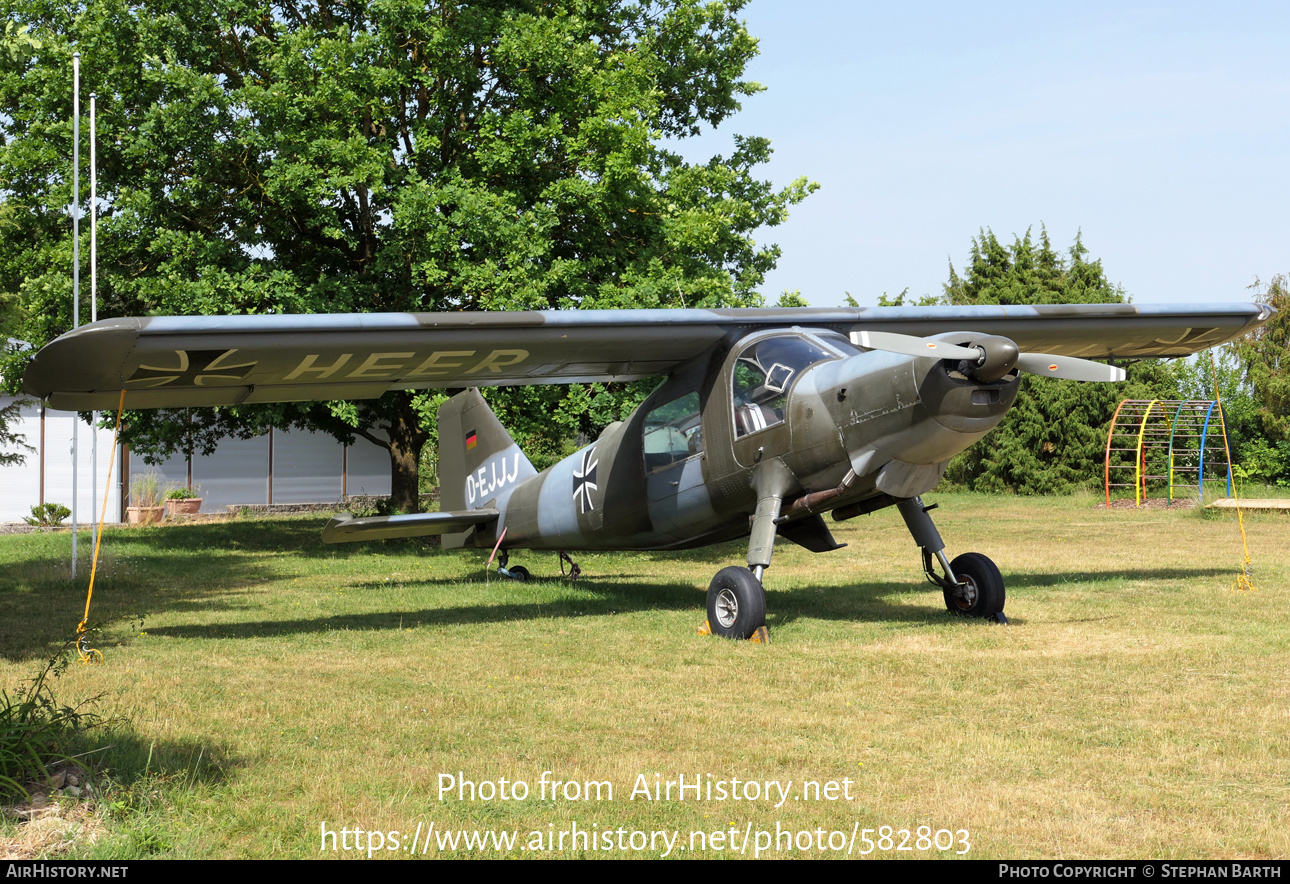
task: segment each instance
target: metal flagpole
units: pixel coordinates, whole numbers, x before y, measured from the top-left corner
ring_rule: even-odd
[[[73,54],[74,82],[73,135],[73,189],[71,210],[73,218],[73,275],[74,297],[72,324],[75,330],[79,325],[79,119],[80,56],[78,52]],[[74,580],[77,575],[77,543],[78,521],[77,511],[78,437],[77,419],[74,414],[72,428],[72,552],[71,573]]]
[[[91,322],[97,321],[96,237],[96,93],[90,94],[90,197],[91,229],[90,253],[91,269]],[[96,412],[91,412],[92,452],[92,477],[91,481],[92,495],[92,516],[99,511],[97,503],[97,440],[98,432]],[[98,522],[92,522],[94,544],[97,549],[101,527]]]

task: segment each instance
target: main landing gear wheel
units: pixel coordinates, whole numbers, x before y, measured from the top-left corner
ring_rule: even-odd
[[[720,570],[710,584],[707,594],[708,623],[713,634],[733,639],[749,639],[759,627],[764,626],[766,609],[764,590],[759,580],[746,567],[732,566]]]
[[[949,611],[969,616],[996,619],[1001,617],[1005,602],[1005,588],[1000,572],[991,559],[979,553],[966,553],[955,558],[951,564],[951,570],[960,583],[958,587],[947,587],[943,590],[945,602]]]

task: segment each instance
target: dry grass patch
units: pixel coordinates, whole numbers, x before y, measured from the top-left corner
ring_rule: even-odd
[[[4,809],[8,822],[0,832],[0,859],[32,859],[66,854],[73,851],[90,849],[106,832],[106,826],[92,804],[85,802],[40,800],[21,807]]]

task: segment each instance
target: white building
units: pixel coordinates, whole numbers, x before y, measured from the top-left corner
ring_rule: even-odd
[[[224,439],[211,456],[174,457],[154,467],[126,451],[118,450],[109,483],[108,469],[112,451],[112,430],[94,430],[82,421],[76,431],[80,450],[77,483],[77,517],[82,524],[97,521],[107,488],[106,522],[124,520],[123,488],[128,491],[130,474],[151,470],[159,474],[164,485],[193,485],[203,499],[202,513],[224,512],[229,504],[333,503],[358,495],[388,495],[390,491],[390,462],[388,452],[360,437],[348,448],[326,434],[276,430],[251,440]],[[50,410],[28,400],[19,420],[10,429],[24,436],[35,452],[27,452],[24,465],[0,466],[0,522],[14,522],[30,515],[32,507],[47,502],[72,506],[72,426],[76,413]],[[93,436],[97,432],[97,490],[93,486]],[[0,396],[0,409],[14,402],[14,397]]]

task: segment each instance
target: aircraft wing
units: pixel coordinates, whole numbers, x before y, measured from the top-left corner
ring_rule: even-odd
[[[493,507],[470,511],[409,514],[389,516],[355,517],[345,512],[332,518],[325,527],[322,536],[323,542],[331,544],[358,541],[416,537],[459,532],[476,525],[489,523],[499,518],[499,511]]]
[[[732,340],[762,329],[797,327],[834,330],[844,334],[867,330],[925,336],[942,332],[967,331],[1010,337],[1025,351],[1097,358],[1133,358],[1187,355],[1239,337],[1267,321],[1275,311],[1259,304],[1160,305],[1091,305],[857,308],[804,308],[569,311],[424,314],[349,314],[157,317],[106,319],[65,334],[39,351],[25,373],[26,392],[47,399],[53,409],[114,411],[124,388],[126,408],[236,405],[246,403],[374,398],[390,390],[632,380],[666,373],[725,338]]]

